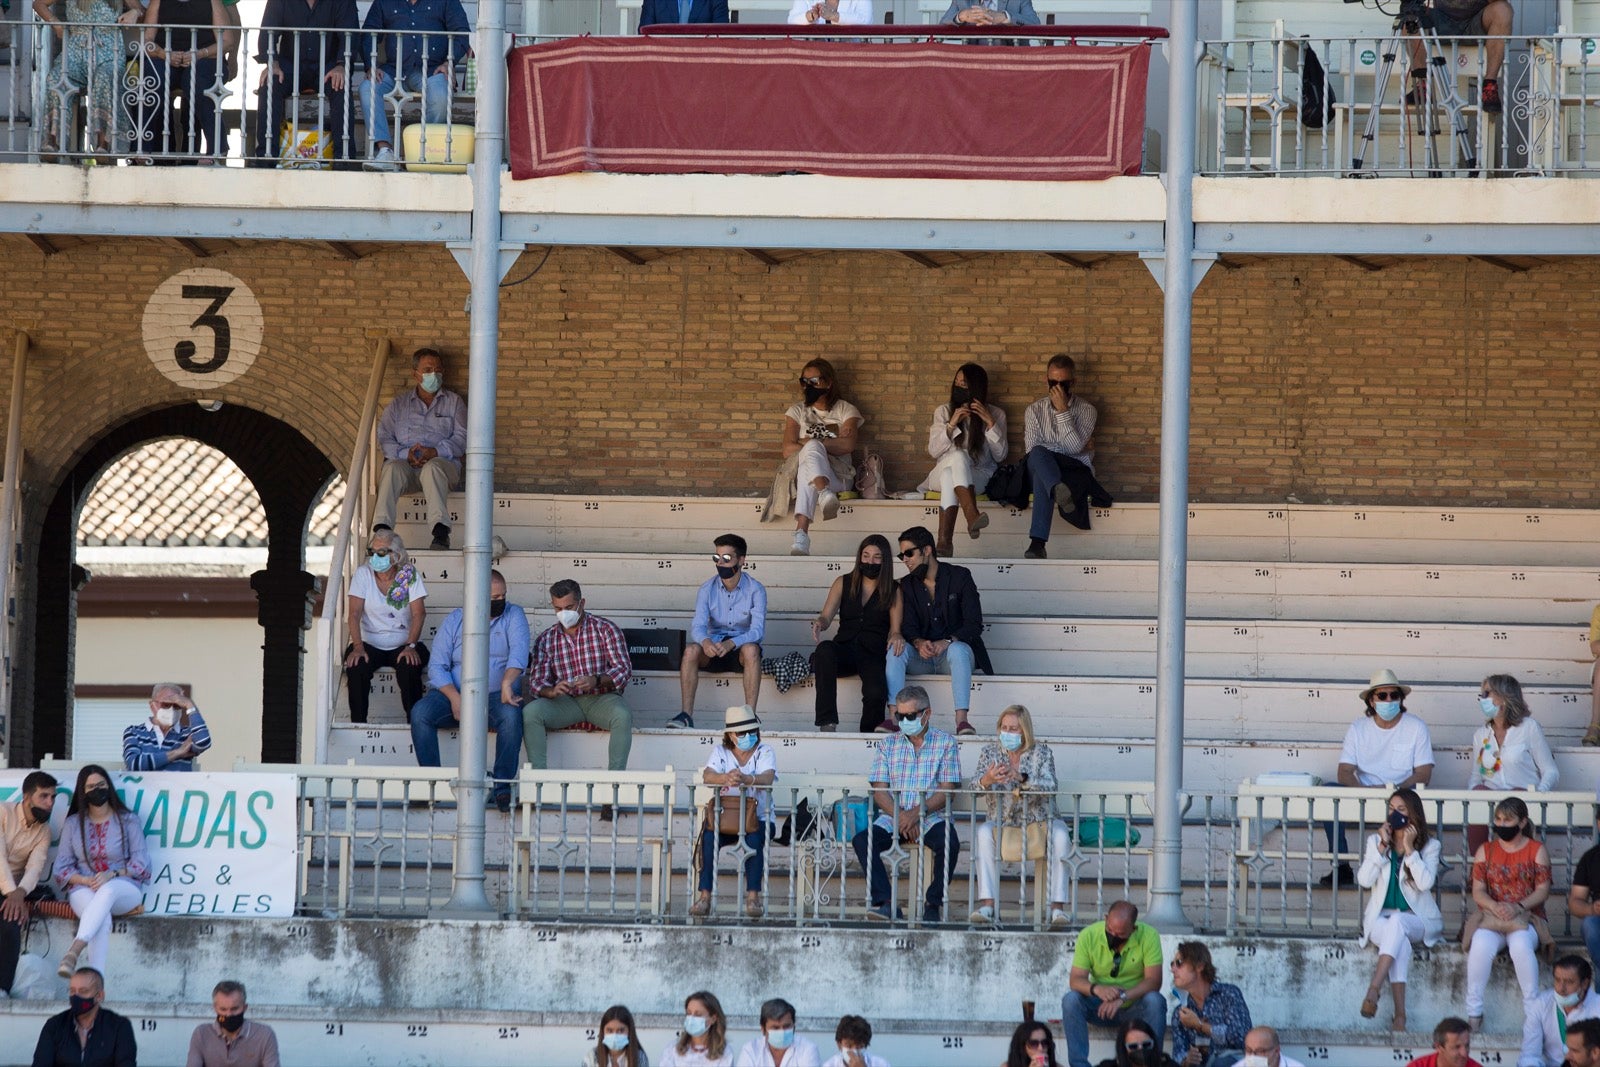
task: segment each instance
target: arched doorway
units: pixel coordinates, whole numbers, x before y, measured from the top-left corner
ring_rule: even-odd
[[[95,441],[62,476],[45,517],[34,580],[33,702],[30,707],[17,707],[11,759],[25,766],[46,752],[68,752],[67,725],[71,709],[77,590],[84,576],[76,566],[74,536],[80,507],[99,473],[118,456],[147,441],[174,436],[192,438],[218,449],[234,461],[255,486],[266,513],[268,532],[267,566],[250,576],[263,632],[261,712],[262,759],[269,762],[297,761],[303,654],[317,579],[304,569],[304,536],[311,511],[335,471],[329,460],[292,426],[259,412],[232,405],[213,411],[189,402],[140,415],[108,431]],[[206,648],[195,648],[194,656],[207,656]]]

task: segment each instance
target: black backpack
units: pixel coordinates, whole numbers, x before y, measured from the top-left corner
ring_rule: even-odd
[[[1301,71],[1301,86],[1302,92],[1300,114],[1302,124],[1309,129],[1321,129],[1333,116],[1333,107],[1336,102],[1333,87],[1319,58],[1310,43],[1302,44]]]

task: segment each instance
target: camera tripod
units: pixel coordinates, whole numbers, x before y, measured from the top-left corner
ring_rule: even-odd
[[[1394,20],[1392,35],[1384,46],[1376,76],[1374,97],[1359,147],[1351,163],[1354,171],[1363,169],[1366,154],[1376,138],[1382,107],[1391,88],[1391,77],[1396,59],[1404,54],[1409,64],[1409,41],[1420,40],[1424,51],[1426,76],[1415,88],[1421,90],[1421,98],[1415,101],[1418,110],[1419,132],[1425,136],[1425,164],[1431,176],[1438,177],[1442,173],[1436,140],[1435,107],[1445,108],[1459,151],[1461,164],[1470,171],[1477,171],[1477,159],[1471,131],[1464,112],[1464,103],[1451,76],[1444,49],[1425,11],[1417,15],[1404,12]]]

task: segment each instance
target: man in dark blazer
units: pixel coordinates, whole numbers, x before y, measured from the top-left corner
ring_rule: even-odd
[[[695,24],[728,23],[730,19],[727,0],[642,0],[639,18],[639,28],[658,23],[691,23]],[[1031,0],[1027,1],[1031,10]]]
[[[976,733],[968,719],[973,669],[992,675],[993,668],[982,638],[982,611],[979,595],[969,569],[937,559],[934,535],[922,526],[905,530],[899,537],[899,556],[909,573],[899,581],[902,607],[900,632],[890,634],[886,670],[889,694],[897,693],[904,687],[907,674],[950,673],[957,735]]]
[[[968,26],[1005,25],[1038,26],[1042,21],[1034,10],[1033,0],[999,0],[995,10],[991,10],[980,0],[953,0],[942,17],[940,22]]]
[[[32,1060],[32,1067],[136,1067],[137,1054],[136,1043],[130,1020],[103,1007],[104,983],[102,974],[94,968],[84,967],[74,971],[69,981],[69,1010],[48,1018],[43,1027]]]

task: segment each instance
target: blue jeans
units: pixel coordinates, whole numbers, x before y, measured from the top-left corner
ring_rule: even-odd
[[[1582,919],[1582,934],[1585,946],[1590,955],[1591,960],[1600,960],[1600,932],[1600,916],[1593,915]]]
[[[1109,1021],[1100,1018],[1097,1010],[1101,1000],[1097,997],[1091,997],[1069,989],[1062,998],[1062,1028],[1067,1050],[1068,1067],[1090,1067],[1088,1028],[1089,1024],[1108,1029],[1116,1029],[1132,1015],[1138,1016],[1150,1027],[1156,1041],[1156,1048],[1160,1049],[1165,1036],[1166,1016],[1166,1003],[1159,992],[1148,992],[1135,1003],[1127,1004]]]
[[[495,732],[495,752],[492,773],[495,794],[510,793],[510,783],[516,778],[523,739],[523,720],[519,705],[502,703],[498,698],[499,690],[495,687],[490,694],[487,712],[488,722]],[[411,733],[418,767],[440,767],[438,729],[460,727],[460,722],[452,713],[449,699],[439,690],[431,690],[412,708]]]
[[[716,855],[718,848],[735,844],[739,835],[732,833],[717,833],[709,831],[702,831],[702,852],[698,888],[707,893],[712,890],[716,871]],[[745,835],[745,842],[754,851],[745,861],[746,890],[753,893],[762,891],[763,857],[767,830],[764,826]]]
[[[901,846],[910,853],[924,846],[931,851],[934,871],[925,892],[924,901],[926,908],[942,908],[946,887],[960,853],[961,843],[949,819],[942,819],[927,827],[919,842],[909,842]],[[852,839],[852,847],[869,878],[869,893],[872,906],[879,907],[889,904],[892,894],[891,880],[882,858],[894,846],[894,835],[875,822],[870,828],[859,831]],[[919,869],[914,857],[908,867],[908,878],[914,881]],[[908,890],[907,899],[911,900],[912,890]]]
[[[958,640],[951,640],[945,652],[932,659],[926,659],[919,655],[909,640],[898,657],[891,649],[886,658],[886,673],[888,698],[891,702],[904,686],[908,674],[919,675],[946,673],[950,675],[954,709],[969,710],[973,669],[973,653],[970,645]]]
[[[1055,509],[1053,490],[1057,484],[1065,483],[1077,503],[1085,501],[1094,482],[1094,475],[1090,468],[1073,457],[1054,452],[1042,445],[1037,445],[1027,454],[1026,461],[1032,488],[1032,515],[1030,527],[1030,539],[1042,541],[1048,540]]]
[[[363,109],[373,142],[392,142],[384,97],[395,89],[395,79],[389,71],[379,71],[375,85],[371,77],[362,81],[358,88]],[[403,75],[404,88],[410,92],[422,92],[425,100],[425,122],[442,123],[448,121],[450,78],[445,74],[435,73],[427,76],[425,89],[423,75],[419,71]]]

